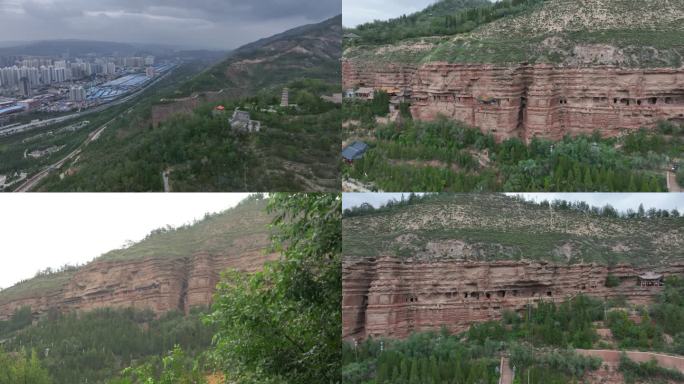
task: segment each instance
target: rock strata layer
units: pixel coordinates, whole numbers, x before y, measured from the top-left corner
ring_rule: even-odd
[[[0,296],[0,319],[8,319],[15,310],[24,306],[30,306],[36,318],[53,308],[62,312],[75,311],[86,311],[104,307],[133,307],[143,309],[150,309],[159,315],[171,310],[180,310],[187,313],[192,307],[210,305],[222,270],[229,268],[250,272],[260,269],[264,262],[275,258],[276,254],[264,254],[262,245],[238,255],[216,255],[200,252],[187,257],[168,259],[158,258],[118,261],[95,261],[79,269],[67,282],[57,289],[46,293],[42,292],[15,299]],[[263,245],[267,238],[265,234],[258,242]]]
[[[411,111],[414,118],[427,121],[436,119],[440,115],[478,127],[484,132],[493,134],[497,140],[517,137],[528,141],[534,137],[557,140],[566,135],[590,134],[597,130],[604,136],[616,136],[625,131],[654,127],[659,120],[684,121],[684,68],[626,69],[607,65],[584,67],[555,66],[547,64],[507,66],[480,64],[453,64],[441,62],[431,62],[419,66],[394,64],[380,67],[345,58],[342,63],[344,88],[367,87],[402,90],[405,95],[410,95]]]
[[[653,269],[619,265],[611,268],[595,264],[557,265],[541,262],[509,261],[485,262],[467,262],[455,260],[436,260],[430,261],[383,257],[376,259],[363,259],[345,260],[343,264],[343,338],[348,340],[383,336],[397,338],[403,338],[415,331],[438,330],[443,326],[454,332],[465,331],[473,323],[500,319],[503,310],[524,311],[527,306],[542,300],[558,302],[567,301],[580,294],[606,299],[624,296],[630,303],[647,304],[663,289],[658,286],[642,287],[638,282],[638,276]],[[655,270],[665,276],[684,273],[684,264],[677,264]],[[619,286],[609,288],[604,285],[609,273],[620,280]]]

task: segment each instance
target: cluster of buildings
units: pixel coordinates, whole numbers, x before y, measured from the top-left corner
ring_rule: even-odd
[[[145,57],[128,57],[77,59],[72,61],[48,58],[31,58],[15,61],[15,66],[0,68],[0,102],[0,125],[8,123],[9,115],[16,113],[37,110],[45,112],[64,112],[92,107],[115,99],[142,87],[158,75],[166,72],[175,66],[171,63],[156,64],[153,56]]]
[[[49,58],[29,58],[18,61],[12,66],[0,68],[0,94],[14,96],[31,97],[33,89],[86,79],[96,76],[111,77],[131,71],[145,70],[148,77],[154,77],[155,73],[154,64],[156,59],[152,56],[145,57],[120,57],[98,58],[85,60],[77,58],[73,61],[62,60]]]

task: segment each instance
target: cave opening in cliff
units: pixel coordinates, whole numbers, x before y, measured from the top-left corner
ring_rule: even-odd
[[[547,291],[546,295],[549,297],[553,296],[552,295],[552,292],[551,291]]]
[[[649,99],[649,103],[653,105],[655,105],[657,102],[657,98],[655,97],[653,97]]]
[[[524,125],[525,109],[526,111],[527,101],[527,97],[526,97],[528,90],[526,87],[524,90],[523,96],[521,96],[520,101],[520,105],[518,115],[517,129],[519,130],[523,129]]]
[[[498,297],[504,298],[506,295],[506,291],[504,290],[500,290],[498,293]]]
[[[672,104],[672,98],[670,97],[666,97],[665,100],[665,104]]]
[[[486,294],[486,298],[489,299],[491,298],[491,295],[488,291]]]
[[[637,105],[641,105],[642,103],[642,101],[641,100],[637,100]]]

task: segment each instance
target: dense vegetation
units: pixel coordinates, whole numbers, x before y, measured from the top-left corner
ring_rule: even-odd
[[[341,341],[341,197],[335,194],[277,194],[271,198],[269,207],[276,215],[274,222],[277,232],[274,238],[274,247],[284,255],[279,262],[267,265],[263,271],[247,276],[231,273],[225,275],[218,288],[218,293],[209,322],[219,329],[213,340],[215,345],[212,355],[223,372],[236,383],[334,383],[339,381]]]
[[[346,384],[382,384],[386,383],[407,384],[438,383],[447,382],[493,384],[498,383],[498,376],[495,371],[499,360],[493,357],[495,350],[482,348],[464,343],[457,337],[446,334],[423,333],[413,335],[406,340],[390,340],[376,341],[370,339],[362,343],[356,348],[347,343],[344,344],[342,382]]]
[[[603,320],[603,305],[600,301],[581,295],[573,299],[559,304],[551,302],[540,301],[536,307],[529,306],[527,313],[520,315],[510,312],[504,313],[502,322],[487,322],[474,325],[467,331],[468,340],[484,343],[488,340],[505,341],[512,341],[516,340],[525,341],[537,347],[547,346],[579,348],[589,348],[599,339],[593,327],[591,322]]]
[[[200,359],[190,359],[180,346],[176,345],[168,354],[161,359],[161,366],[156,366],[152,363],[146,363],[133,367],[126,368],[122,373],[122,377],[109,382],[109,384],[133,384],[137,383],[152,384],[203,384],[207,382],[203,372],[206,367]]]
[[[620,370],[624,376],[626,384],[641,383],[666,383],[675,382],[679,383],[684,382],[684,374],[676,370],[669,369],[658,366],[656,361],[652,360],[648,362],[636,363],[623,354],[620,361]]]
[[[14,354],[9,354],[0,349],[0,384],[15,384],[19,383],[42,384],[51,384],[52,382],[46,369],[41,364],[36,351],[34,350],[29,353],[24,350]]]
[[[419,12],[386,21],[376,21],[360,25],[346,32],[354,33],[360,37],[358,42],[353,40],[348,43],[387,44],[414,37],[448,35],[469,32],[479,26],[509,15],[514,15],[522,12],[545,0],[505,0],[492,3],[482,0],[448,0],[438,2]]]
[[[270,106],[279,104],[280,90],[265,91],[248,98],[210,102],[200,105],[193,113],[177,115],[154,128],[147,117],[149,113],[141,109],[139,113],[121,116],[97,141],[89,145],[79,161],[71,164],[76,173],[64,178],[54,175],[45,182],[41,189],[68,191],[160,191],[164,189],[162,172],[168,171],[171,189],[175,191],[254,191],[319,189],[328,190],[337,189],[340,108],[334,104],[321,100],[319,96],[331,93],[340,87],[313,80],[300,80],[288,84],[292,90],[291,103],[297,103],[300,108],[278,108],[270,111]],[[253,120],[261,121],[261,132],[248,134],[233,132],[228,121],[234,107],[249,111]],[[225,114],[213,114],[212,109],[221,103],[227,109]]]
[[[579,379],[587,372],[598,368],[599,360],[576,355],[571,348],[589,348],[598,337],[592,327],[592,322],[603,317],[602,303],[584,296],[578,296],[574,300],[558,305],[542,301],[536,307],[530,306],[522,316],[512,312],[505,312],[503,320],[476,324],[463,334],[451,336],[445,329],[438,333],[415,333],[406,340],[368,340],[356,346],[346,343],[343,352],[343,382],[351,384],[414,383],[497,383],[499,375],[498,368],[501,354],[509,355],[511,364],[516,367],[516,377],[529,377],[530,383],[567,383],[574,379]]]
[[[178,344],[194,355],[209,347],[215,328],[201,324],[202,310],[196,309],[188,317],[178,312],[170,312],[156,320],[153,312],[130,309],[99,309],[88,313],[60,315],[58,311],[52,311],[35,326],[26,327],[31,324],[30,309],[26,309],[29,320],[19,324],[25,326],[19,331],[14,333],[5,341],[4,346],[8,351],[34,350],[38,352],[42,363],[55,384],[68,384],[87,381],[93,383],[102,383],[115,376],[124,368],[133,363],[147,362],[156,368],[161,364],[155,356],[161,354]],[[23,319],[22,310],[13,322]]]
[[[15,310],[11,317],[7,320],[0,320],[0,338],[3,338],[8,335],[27,326],[32,324],[32,316],[31,307],[25,306]]]
[[[663,131],[673,129],[670,123],[661,123],[659,132],[637,131],[620,138],[603,138],[596,134],[590,136],[566,137],[558,142],[534,138],[527,144],[514,137],[497,144],[492,136],[458,122],[443,119],[433,122],[403,121],[399,124],[381,125],[374,129],[368,143],[371,148],[363,158],[344,168],[343,175],[371,183],[381,190],[408,191],[449,191],[462,192],[485,191],[528,191],[561,192],[591,191],[658,192],[667,190],[664,170],[670,158],[679,155],[684,149],[684,130],[676,125],[673,132],[666,140]]]
[[[559,0],[504,0],[491,2],[472,0],[441,0],[419,12],[386,21],[373,21],[345,31],[358,37],[345,39],[345,57],[376,67],[386,63],[421,63],[439,61],[458,63],[571,63],[620,65],[628,67],[681,67],[684,50],[680,42],[684,35],[680,26],[682,0],[652,0],[648,2],[629,2],[621,0],[603,0],[587,3]],[[615,47],[619,54],[595,55],[586,58],[578,57],[576,47],[597,44]],[[381,44],[391,44],[394,49],[387,49]]]

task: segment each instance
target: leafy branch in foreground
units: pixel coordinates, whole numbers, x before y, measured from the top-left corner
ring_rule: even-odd
[[[280,193],[271,195],[268,210],[276,215],[272,225],[275,232],[272,239],[273,250],[281,253],[280,260],[266,265],[263,271],[248,275],[233,271],[224,273],[222,281],[219,285],[213,312],[206,320],[218,328],[214,338],[215,348],[211,355],[228,379],[238,383],[337,383],[340,379],[341,343],[341,199],[339,194],[295,194]]]

